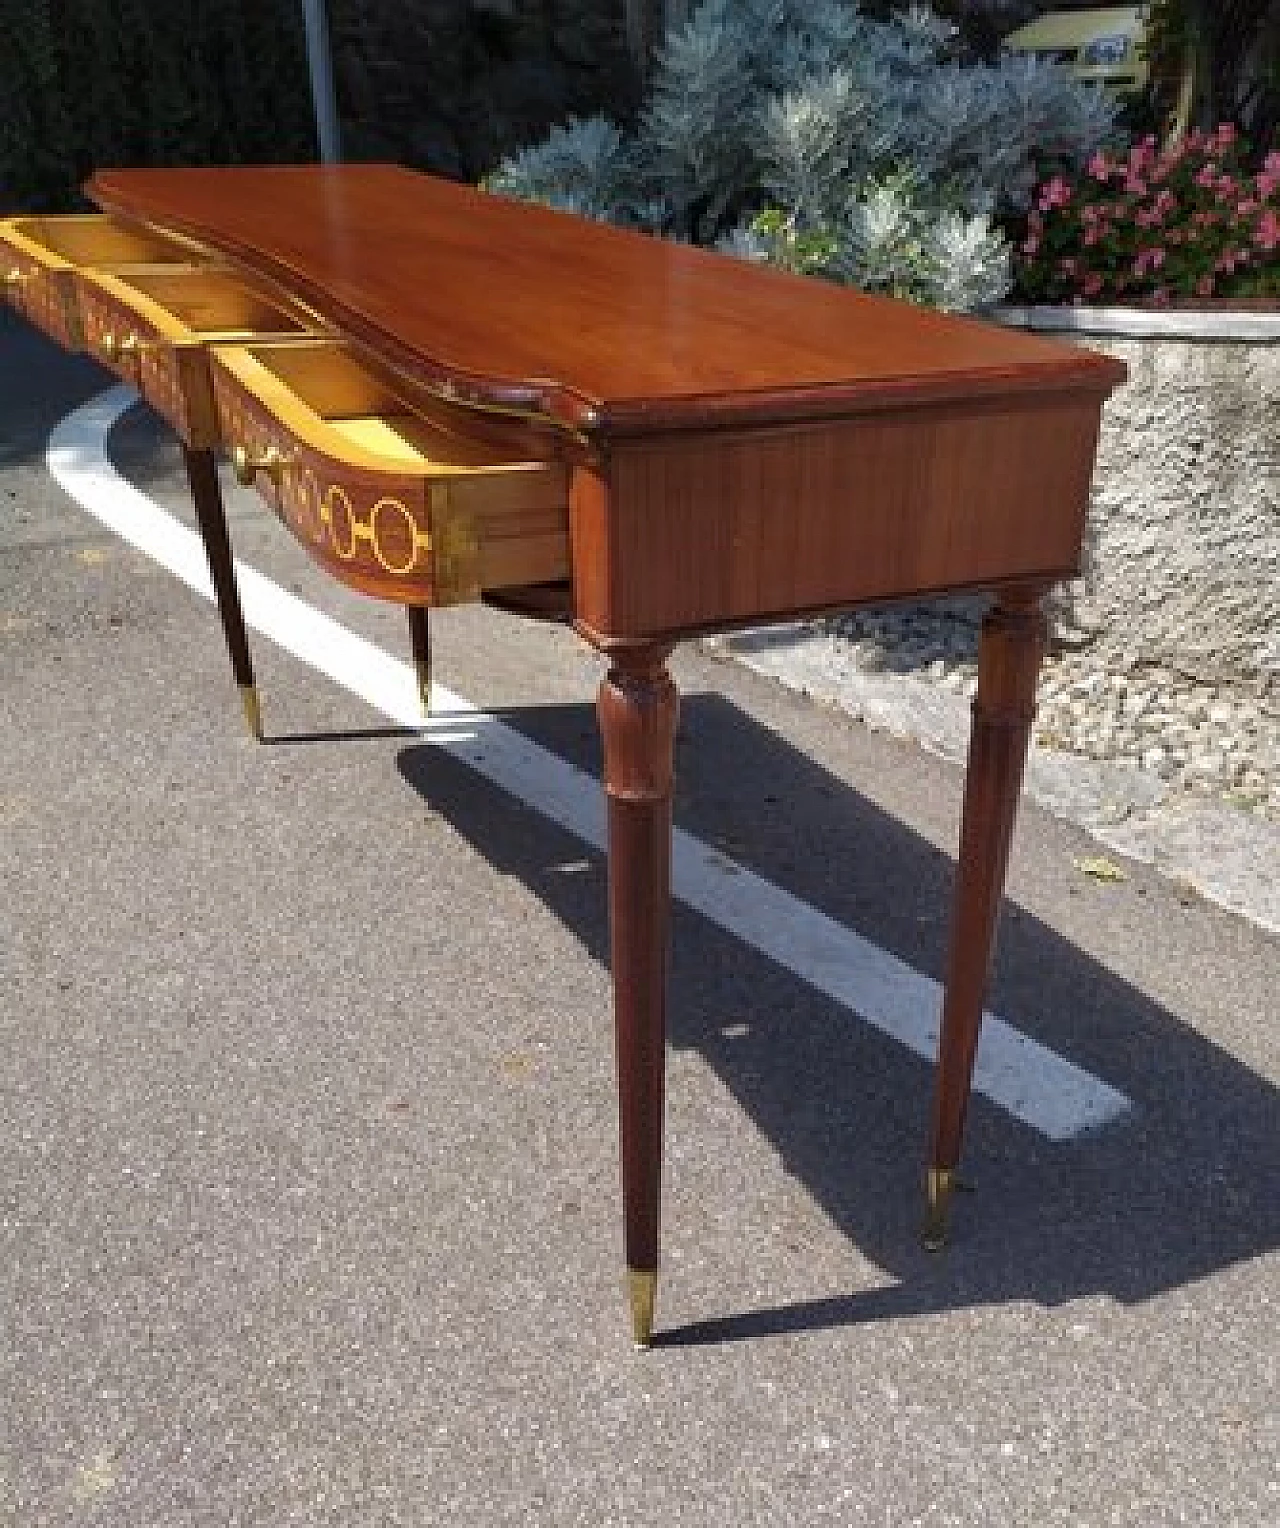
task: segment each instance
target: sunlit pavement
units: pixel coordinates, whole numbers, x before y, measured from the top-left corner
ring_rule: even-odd
[[[990,1006],[1012,1030],[1127,1101],[1106,1126],[1055,1136],[1006,1094],[976,1096],[952,1248],[932,1259],[918,1247],[919,1186],[931,1069],[909,1044],[859,1013],[865,989],[816,982],[798,932],[812,915],[916,978],[923,1003],[943,962],[959,771],[693,650],[682,654],[677,822],[724,879],[758,878],[774,911],[726,926],[719,907],[679,902],[674,914],[662,1285],[655,1350],[630,1350],[622,1282],[602,856],[572,825],[595,794],[581,783],[552,811],[569,767],[595,772],[597,659],[571,636],[471,608],[433,616],[441,684],[499,718],[489,737],[546,751],[549,784],[506,788],[485,749],[440,746],[260,634],[253,639],[269,741],[247,739],[213,607],[70,501],[46,470],[49,432],[110,379],[0,319],[0,862],[3,878],[7,1335],[0,1519],[20,1524],[1272,1523],[1280,1514],[1276,1393],[1280,1146],[1277,940],[1135,865],[1115,884],[1080,874],[1088,840],[1030,806],[1021,819]],[[402,613],[336,589],[249,496],[227,484],[236,553],[268,579],[399,661],[409,657]],[[128,481],[189,522],[174,442],[139,409],[116,429],[111,455]]]

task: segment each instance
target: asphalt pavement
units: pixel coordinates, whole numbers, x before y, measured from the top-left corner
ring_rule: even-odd
[[[698,855],[755,910],[735,924],[688,897],[674,908],[662,1272],[655,1348],[632,1351],[623,1286],[603,857],[573,826],[576,798],[595,802],[597,658],[570,634],[472,607],[432,614],[439,680],[498,720],[487,733],[459,704],[456,748],[420,735],[327,670],[318,649],[253,637],[267,740],[247,738],[213,606],[77,505],[47,470],[49,432],[112,380],[0,315],[0,1018],[3,1048],[4,1317],[0,1412],[0,1522],[18,1525],[341,1525],[1274,1524],[1280,1521],[1280,947],[1275,936],[1133,861],[1118,882],[1081,871],[1098,846],[1030,801],[1020,816],[990,1006],[1029,1046],[1013,1055],[1013,1083],[975,1095],[951,1248],[930,1257],[917,1236],[931,1066],[816,977],[801,929],[836,928],[921,978],[941,978],[962,777],[956,764],[861,726],[721,657],[681,650],[676,819]],[[274,584],[400,660],[410,656],[404,613],[338,589],[249,494],[226,482],[233,545]],[[184,524],[191,519],[174,438],[141,407],[111,433],[110,454],[124,477]],[[1125,1106],[1093,1128],[1051,1130],[1033,1102],[1049,1057],[1111,1091]],[[542,763],[504,789],[494,757],[515,739]]]

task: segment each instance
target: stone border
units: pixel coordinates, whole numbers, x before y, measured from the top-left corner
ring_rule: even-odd
[[[1041,332],[1134,338],[1151,338],[1280,344],[1280,308],[1274,311],[1197,308],[1152,309],[1123,307],[1054,306],[1003,306],[991,310],[989,317],[1004,326]]]

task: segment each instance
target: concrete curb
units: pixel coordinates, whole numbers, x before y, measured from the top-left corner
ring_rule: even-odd
[[[990,316],[1004,326],[1048,333],[1069,333],[1137,339],[1152,338],[1280,344],[1280,311],[1184,309],[1144,309],[1119,307],[1055,306],[1008,306],[994,309]]]

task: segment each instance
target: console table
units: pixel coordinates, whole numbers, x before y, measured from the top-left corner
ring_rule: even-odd
[[[63,343],[88,349],[136,386],[179,432],[236,678],[254,731],[260,715],[212,452],[222,447],[317,560],[346,584],[406,606],[425,699],[430,695],[428,607],[484,596],[530,615],[561,615],[608,660],[598,699],[609,822],[609,892],[626,1256],[634,1340],[651,1341],[658,1260],[673,749],[678,699],[666,660],[682,637],[884,600],[967,589],[994,594],[982,630],[926,1183],[926,1241],[941,1245],[956,1169],[1043,644],[1042,597],[1078,567],[1101,409],[1124,367],[1090,353],[522,204],[390,166],[100,171],[87,188],[105,216],[9,219],[0,224],[0,270],[8,299]]]

